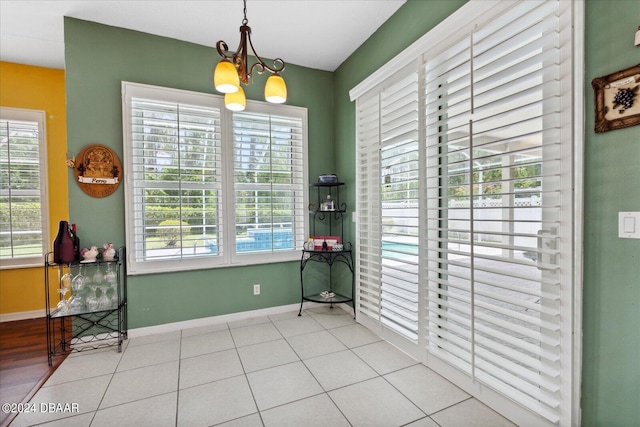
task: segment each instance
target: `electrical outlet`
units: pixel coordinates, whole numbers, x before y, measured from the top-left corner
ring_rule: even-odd
[[[253,287],[253,291],[254,295],[260,295],[260,284],[254,284]]]

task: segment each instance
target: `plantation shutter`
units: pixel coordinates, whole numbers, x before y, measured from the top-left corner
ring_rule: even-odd
[[[46,190],[46,154],[44,140],[44,113],[40,112],[3,108],[0,123],[0,211],[0,240],[1,244],[0,257],[4,266],[11,267],[34,265],[41,265],[43,254],[48,250],[48,220]]]
[[[357,165],[358,169],[357,182],[357,245],[358,251],[356,271],[357,275],[356,280],[358,284],[357,307],[358,313],[367,316],[376,322],[380,321],[381,293],[381,250],[380,241],[381,237],[380,178],[380,150],[379,99],[377,95],[366,100],[358,99],[357,104]]]
[[[301,248],[306,233],[303,216],[306,212],[304,198],[305,181],[303,175],[303,123],[300,118],[279,116],[261,113],[244,112],[233,114],[234,179],[235,217],[235,244],[237,254],[247,253],[289,251]]]
[[[550,1],[472,2],[460,9],[460,19],[448,21],[405,51],[351,92],[356,102],[357,149],[358,310],[359,320],[416,357],[423,357],[424,363],[521,425],[572,425],[577,413],[573,366],[575,346],[574,247],[574,173],[573,142],[578,142],[571,105],[575,102],[573,86],[573,2]],[[421,59],[414,68],[416,83],[402,80],[410,76],[397,69],[417,58]]]
[[[419,107],[418,74],[412,66],[410,73],[402,72],[400,80],[384,88],[380,95],[380,123],[381,153],[380,166],[382,177],[380,182],[382,231],[380,245],[382,249],[381,274],[381,309],[382,323],[412,341],[418,341],[418,281],[419,259],[418,255],[419,241],[419,170],[418,113]]]
[[[567,69],[561,48],[560,4],[556,2],[521,2],[445,52],[426,61],[427,133],[427,160],[428,279],[428,350],[470,375],[473,380],[494,389],[553,423],[560,422],[563,400],[562,381],[570,381],[571,371],[565,371],[566,379],[561,377],[562,363],[570,363],[571,340],[561,341],[561,325],[572,310],[562,308],[561,282],[571,283],[571,275],[561,276],[561,267],[571,272],[571,264],[561,266],[559,240],[572,241],[570,217],[564,216],[571,203],[570,186],[562,175],[563,168],[571,168],[571,144],[562,145],[563,136],[570,142],[570,128],[562,128],[562,123],[571,123],[571,116],[563,118],[562,103],[571,101],[571,92],[560,85]]]
[[[224,108],[224,100],[221,96],[126,82],[122,82],[126,218],[129,274],[138,274],[163,271],[193,270],[234,265],[248,265],[299,260],[299,252],[306,238],[307,206],[307,112],[305,108],[248,101],[246,111],[234,113]]]
[[[358,240],[359,256],[358,273],[360,310],[411,341],[417,341],[418,327],[418,305],[419,177],[419,95],[418,74],[413,66],[408,66],[379,88],[371,98],[358,101],[358,207]]]
[[[134,256],[136,260],[182,259],[206,256],[220,256],[224,246],[220,220],[221,196],[221,154],[220,109],[188,104],[133,97],[131,101],[131,129],[133,188],[135,203],[133,207],[135,250]]]

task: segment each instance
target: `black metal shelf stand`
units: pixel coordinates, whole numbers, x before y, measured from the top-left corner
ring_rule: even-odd
[[[46,309],[46,321],[48,361],[50,367],[53,356],[74,351],[79,352],[111,346],[117,346],[118,353],[122,351],[123,341],[128,338],[127,297],[127,280],[125,260],[126,251],[124,246],[116,250],[116,255],[113,260],[106,260],[98,259],[92,263],[75,262],[67,264],[58,264],[53,262],[53,252],[45,254],[44,265]],[[109,306],[89,307],[85,305],[64,310],[56,308],[51,308],[50,283],[50,275],[55,274],[50,270],[57,270],[58,282],[57,290],[64,286],[63,279],[65,269],[71,274],[74,270],[78,272],[86,267],[87,282],[83,290],[76,292],[86,300],[90,295],[95,297],[95,288],[100,286],[102,294],[107,288],[106,282],[96,283],[88,271],[99,270],[106,265],[115,268],[115,286],[111,288],[113,300]]]
[[[317,189],[317,201],[309,204],[309,211],[312,216],[311,227],[312,225],[312,235],[316,235],[316,223],[328,221],[329,235],[333,235],[335,228],[339,226],[339,234],[343,240],[344,232],[343,222],[347,207],[345,203],[340,204],[340,196],[339,187],[345,184],[337,181],[336,183],[313,183],[309,186]],[[333,199],[335,203],[335,209],[331,210],[322,210],[322,204],[324,200],[322,191],[327,191]]]
[[[311,188],[317,188],[317,200],[309,204],[309,211],[312,217],[312,235],[316,236],[316,224],[323,222],[327,223],[329,235],[339,231],[339,235],[343,246],[341,250],[309,248],[303,249],[300,264],[301,302],[298,316],[301,316],[304,301],[327,304],[333,309],[333,304],[351,303],[354,308],[354,318],[355,316],[355,305],[354,301],[355,289],[355,280],[353,254],[351,242],[344,242],[344,217],[347,212],[347,207],[345,203],[340,203],[339,187],[345,184],[341,182],[321,183],[310,183]],[[305,293],[304,271],[309,262],[317,262],[329,265],[328,292],[334,296],[329,296],[318,293],[311,294]],[[351,295],[345,295],[334,292],[332,268],[338,264],[344,264],[349,270],[351,274]],[[328,192],[334,201],[336,208],[329,210],[323,209],[323,190]]]

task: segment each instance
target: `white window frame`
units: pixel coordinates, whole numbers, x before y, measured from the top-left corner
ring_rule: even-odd
[[[285,250],[266,252],[246,252],[236,253],[235,240],[235,227],[233,131],[233,113],[224,107],[224,100],[222,96],[122,81],[123,117],[124,178],[125,188],[125,213],[128,271],[131,275],[181,271],[293,261],[298,259],[308,228],[308,217],[307,213],[308,199],[307,148],[308,144],[307,125],[307,108],[269,104],[265,102],[247,100],[246,109],[242,112],[251,112],[297,118],[302,122],[302,132],[303,170],[301,176],[303,196],[297,207],[304,225],[298,231],[294,230],[294,247],[290,250]],[[224,247],[219,255],[151,260],[138,260],[135,256],[135,243],[134,229],[135,225],[134,210],[135,203],[133,188],[132,165],[131,98],[141,98],[217,108],[220,112],[221,140],[221,204],[219,225],[224,241]]]
[[[4,259],[0,262],[0,269],[8,269],[38,267],[42,266],[44,254],[49,250],[50,242],[50,231],[48,189],[47,149],[46,126],[46,111],[4,107],[0,107],[0,116],[3,120],[14,121],[22,121],[37,122],[39,130],[39,149],[38,158],[40,171],[39,182],[39,187],[41,226],[41,237],[42,249],[41,254],[36,256],[20,257],[15,257]]]
[[[571,383],[570,392],[564,395],[568,398],[562,403],[568,406],[562,410],[562,417],[559,421],[559,425],[580,425],[581,349],[582,257],[579,249],[582,245],[582,219],[583,181],[581,177],[583,169],[584,123],[583,115],[584,101],[583,87],[584,47],[584,2],[580,0],[563,5],[572,9],[573,27],[570,52],[573,60],[573,70],[566,83],[572,87],[572,105],[566,107],[573,119],[572,133],[573,137],[574,167],[571,177],[573,184],[573,203],[563,211],[570,216],[573,230],[573,240],[567,243],[574,248],[570,262],[573,266],[571,283],[563,293],[563,304],[570,306],[571,315],[563,319],[564,331],[571,331],[566,339],[572,344],[564,347],[569,354],[570,366],[563,369],[565,387]],[[452,33],[467,33],[473,30],[475,24],[491,19],[519,2],[515,1],[481,1],[471,0],[409,47],[380,68],[350,91],[350,98],[364,103],[372,93],[391,79],[407,64],[440,49],[449,40]],[[408,346],[404,340],[400,340],[377,322],[372,322],[362,315],[359,320],[410,353],[423,360],[426,365],[436,370],[490,406],[502,408],[506,416],[524,424],[530,419],[528,411],[487,387],[477,384],[469,384],[465,378],[445,362],[416,350],[416,346]],[[365,309],[373,309],[372,315],[378,307],[374,297],[377,290],[362,286],[357,282],[356,312],[360,309],[361,299]],[[369,258],[362,261],[359,252],[356,261],[356,270],[360,271],[372,262]],[[358,222],[355,233],[360,237],[363,232]],[[363,197],[357,188],[356,199],[360,201]],[[366,229],[365,238],[369,238],[370,230]],[[358,136],[358,123],[356,123],[356,139]],[[371,210],[371,206],[363,205],[366,209]],[[367,200],[373,196],[367,193]],[[356,171],[360,165],[356,163]],[[357,163],[360,156],[356,155]]]
[[[308,188],[307,129],[307,109],[285,105],[276,105],[265,102],[247,100],[247,105],[243,113],[251,113],[296,118],[300,119],[302,124],[302,166],[301,181],[294,184],[302,194],[301,203],[298,203],[299,209],[295,214],[301,226],[294,221],[293,232],[294,246],[292,250],[274,250],[270,252],[236,252],[234,235],[233,239],[232,265],[251,265],[259,263],[263,263],[299,260],[299,254],[305,239],[308,234]],[[228,162],[226,169],[228,173],[224,182],[226,194],[234,199],[234,191],[237,190],[234,180],[234,154],[225,157]],[[235,206],[232,202],[226,205],[233,211],[228,214],[229,220],[235,217]],[[233,147],[233,135],[230,135],[231,140],[226,143],[223,135],[223,146]],[[225,109],[228,113],[227,115],[232,122],[232,114]],[[271,189],[277,191],[279,186],[275,186]]]

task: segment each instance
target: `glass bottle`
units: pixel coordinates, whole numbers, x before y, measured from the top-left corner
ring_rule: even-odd
[[[322,210],[329,211],[333,211],[334,209],[334,202],[332,199],[330,194],[328,194],[326,200],[324,204],[324,209]]]
[[[71,224],[71,228],[70,231],[72,236],[74,247],[75,260],[79,261],[81,260],[80,253],[80,240],[77,234],[76,228],[76,224]]]
[[[69,231],[69,226],[67,221],[60,221],[58,234],[53,243],[54,262],[58,264],[64,264],[73,262],[75,259],[74,244],[73,239]]]

